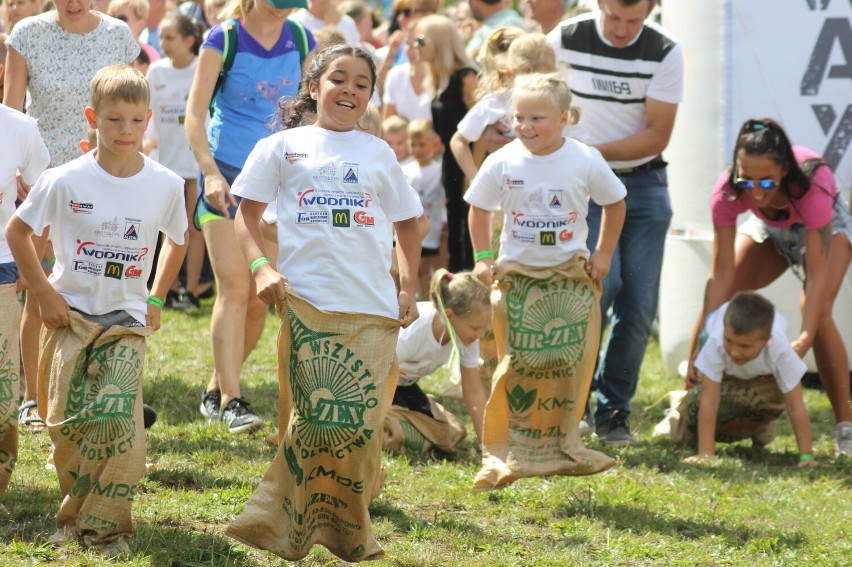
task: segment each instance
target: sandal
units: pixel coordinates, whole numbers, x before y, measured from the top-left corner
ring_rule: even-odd
[[[45,425],[38,412],[37,403],[34,399],[21,404],[19,411],[19,424],[22,428],[34,431],[44,429]]]

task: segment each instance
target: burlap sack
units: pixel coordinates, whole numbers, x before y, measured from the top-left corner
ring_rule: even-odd
[[[281,324],[278,340],[279,360],[279,430],[282,434],[279,449],[270,467],[243,511],[226,530],[227,535],[248,545],[270,551],[288,560],[298,560],[306,556],[314,544],[321,544],[343,560],[352,561],[379,559],[385,555],[373,535],[368,509],[370,499],[384,478],[381,472],[381,440],[383,421],[392,400],[398,377],[395,349],[399,326],[396,320],[369,315],[322,312],[291,292],[279,309]]]
[[[612,467],[616,461],[583,445],[578,428],[590,386],[599,344],[600,329],[599,288],[587,275],[585,259],[576,257],[562,266],[541,269],[506,263],[498,267],[498,288],[501,292],[493,303],[494,330],[500,363],[495,373],[491,395],[486,405],[483,436],[483,464],[474,481],[474,490],[502,488],[519,478],[531,476],[594,474]]]
[[[769,375],[749,380],[742,380],[724,376],[721,385],[719,410],[717,414],[716,435],[716,442],[734,442],[751,438],[760,446],[767,445],[775,438],[777,420],[786,407],[783,395],[780,391],[773,376]],[[675,442],[692,443],[697,442],[697,432],[701,382],[697,386],[689,391],[678,400],[673,400],[673,407],[670,411],[669,419],[671,424],[670,438]]]
[[[41,338],[38,381],[38,405],[54,445],[53,456],[63,499],[56,519],[60,526],[75,527],[87,546],[96,547],[117,538],[132,534],[131,506],[139,481],[145,470],[146,449],[143,418],[142,379],[145,351],[145,337],[154,332],[148,327],[129,328],[114,326],[107,329],[71,310],[70,326],[52,330],[43,328]]]
[[[20,391],[20,363],[19,334],[21,314],[21,306],[16,293],[16,283],[0,285],[0,498],[4,495],[17,460],[18,437],[18,415]]]
[[[441,404],[430,398],[430,408],[434,417],[396,405],[391,406],[384,421],[383,448],[390,451],[397,452],[407,449],[416,452],[425,453],[434,446],[447,453],[454,453],[458,444],[466,437],[466,430],[462,421],[444,408]]]

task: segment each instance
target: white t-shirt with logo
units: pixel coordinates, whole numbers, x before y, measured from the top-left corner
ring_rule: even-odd
[[[154,252],[161,231],[178,244],[183,243],[187,224],[183,192],[183,180],[169,170],[146,157],[141,172],[126,178],[111,176],[97,164],[92,151],[66,164],[45,171],[17,212],[18,217],[40,235],[48,226],[56,260],[50,279],[52,285],[71,307],[90,315],[100,315],[122,309],[144,324],[147,311],[147,281],[152,269]]]
[[[695,360],[695,367],[712,381],[719,382],[726,376],[742,380],[748,380],[767,375],[773,375],[782,394],[787,393],[796,388],[807,369],[806,365],[793,349],[787,337],[787,322],[785,317],[776,310],[769,341],[756,358],[741,365],[735,364],[724,348],[724,315],[729,304],[726,303],[708,316],[706,326],[708,338]]]
[[[564,144],[561,148],[545,156],[533,155],[516,139],[487,157],[464,197],[469,204],[491,212],[501,205],[505,215],[498,261],[513,261],[524,265],[538,267],[555,266],[567,261],[577,252],[588,258],[589,252],[586,246],[588,227],[586,222],[589,198],[603,207],[621,200],[626,196],[626,189],[609,167],[598,150],[569,138],[564,138]]]
[[[423,211],[418,195],[408,183],[392,151],[384,141],[362,131],[335,132],[315,126],[305,126],[276,133],[258,142],[232,187],[233,194],[266,204],[276,199],[279,252],[278,271],[287,277],[294,290],[317,308],[328,311],[364,313],[397,318],[399,310],[395,285],[390,275],[393,222],[419,217]]]
[[[17,194],[16,172],[20,170],[24,182],[29,185],[34,184],[40,175],[50,164],[49,152],[39,132],[36,121],[24,114],[4,105],[0,105],[0,168],[0,264],[9,263],[14,261],[5,237],[5,227],[14,213]]]
[[[436,316],[441,317],[432,302],[418,302],[417,306],[420,317],[407,328],[400,330],[397,346],[397,357],[400,368],[399,386],[409,386],[414,384],[421,378],[430,374],[448,362],[452,353],[452,342],[442,345],[436,339],[432,330],[432,326]],[[477,369],[480,350],[480,343],[477,339],[469,346],[459,345],[461,367]]]
[[[150,106],[153,112],[149,128],[153,131],[158,142],[158,152],[157,161],[184,179],[196,179],[198,174],[198,166],[187,139],[184,125],[188,95],[191,87],[197,62],[197,58],[187,67],[179,69],[174,67],[168,58],[163,58],[151,64],[148,71],[148,79],[150,90]]]
[[[435,161],[422,168],[416,160],[411,160],[401,166],[408,182],[418,193],[425,213],[430,223],[430,230],[422,242],[423,248],[438,249],[440,245],[440,238],[442,222],[442,210],[446,195],[444,188],[441,182],[441,171],[442,165],[440,161]]]

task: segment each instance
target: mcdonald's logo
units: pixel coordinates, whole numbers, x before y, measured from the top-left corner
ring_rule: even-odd
[[[124,271],[124,267],[123,264],[116,262],[107,262],[105,267],[104,276],[107,277],[120,280]]]
[[[544,246],[554,246],[556,242],[556,236],[554,231],[542,231],[540,234],[540,244]]]
[[[350,227],[350,211],[347,209],[332,209],[332,218],[334,227]]]

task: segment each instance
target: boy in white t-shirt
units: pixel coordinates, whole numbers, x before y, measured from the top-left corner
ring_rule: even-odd
[[[802,394],[801,379],[807,367],[791,346],[786,335],[786,321],[768,300],[753,292],[740,292],[709,316],[706,324],[707,338],[694,363],[701,382],[687,394],[673,418],[672,431],[686,430],[692,433],[697,432],[698,454],[686,459],[690,464],[715,457],[715,442],[720,441],[734,441],[751,437],[758,448],[774,439],[777,419],[786,405],[796,438],[799,451],[799,466],[809,466],[815,463],[812,453],[812,437],[808,413]],[[692,436],[683,435],[684,441]]]
[[[439,253],[442,224],[442,212],[446,197],[441,180],[441,162],[434,157],[440,152],[441,144],[440,139],[434,129],[431,122],[424,120],[414,120],[408,124],[408,141],[413,159],[401,167],[409,183],[417,192],[429,223],[429,232],[423,237],[420,264],[418,273],[420,297],[426,297],[432,273],[437,267],[434,263]]]
[[[54,445],[53,455],[63,499],[57,518],[60,528],[49,540],[57,544],[76,538],[106,556],[124,555],[130,550],[126,540],[133,532],[130,510],[137,483],[145,470],[145,446],[142,415],[141,384],[146,336],[159,328],[163,298],[184,257],[187,222],[183,204],[183,179],[138,152],[150,116],[148,84],[143,75],[128,65],[115,65],[99,70],[91,81],[91,105],[84,110],[90,126],[97,130],[98,149],[44,173],[6,228],[6,235],[19,268],[36,299],[44,325],[38,377],[39,406]],[[43,233],[48,227],[57,260],[49,280],[43,273],[30,236]],[[161,231],[165,236],[150,297],[146,281],[153,267],[153,252]],[[106,490],[106,486],[125,486],[124,492]]]
[[[382,120],[381,131],[381,137],[390,147],[393,151],[398,163],[403,166],[413,160],[410,151],[408,135],[408,121],[404,118],[398,115],[393,115]]]
[[[0,233],[0,498],[4,494],[15,466],[17,457],[18,401],[21,394],[19,343],[19,331],[21,308],[17,293],[18,271],[4,234]],[[35,120],[9,107],[0,105],[0,147],[4,148],[0,153],[0,226],[4,227],[14,213],[18,189],[16,175],[19,170],[25,186],[32,185],[50,163],[49,153],[41,137]]]

